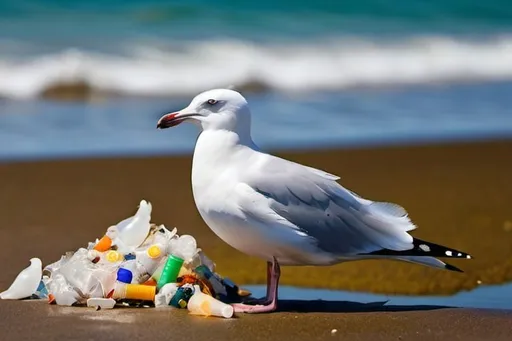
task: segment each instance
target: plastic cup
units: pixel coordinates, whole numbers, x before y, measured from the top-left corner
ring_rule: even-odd
[[[222,317],[227,318],[231,318],[234,312],[234,308],[230,305],[224,303],[216,299],[211,296],[202,293],[199,286],[195,286],[195,292],[188,302],[187,306],[190,313],[195,315],[212,316]]]
[[[184,260],[178,257],[170,254],[160,276],[157,283],[157,288],[159,289],[168,283],[172,283],[176,282],[179,272],[183,264]]]
[[[112,240],[106,235],[102,237],[94,247],[93,249],[97,251],[104,252],[110,249],[112,245]]]

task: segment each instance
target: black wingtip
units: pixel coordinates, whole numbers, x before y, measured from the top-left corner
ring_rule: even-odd
[[[464,271],[450,264],[445,264],[445,269],[448,270],[457,272],[464,273]]]
[[[393,256],[423,256],[442,257],[464,259],[472,259],[472,256],[464,252],[437,244],[430,242],[425,241],[417,238],[413,238],[413,246],[411,249],[398,251],[394,250],[384,249],[378,250],[368,254],[372,255]]]

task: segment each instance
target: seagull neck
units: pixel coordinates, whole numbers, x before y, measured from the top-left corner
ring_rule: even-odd
[[[243,139],[236,133],[232,131],[222,130],[203,130],[200,134],[197,140],[193,154],[192,169],[192,184],[194,196],[199,195],[203,189],[209,188],[215,184],[218,175],[229,169],[229,165],[238,165],[240,160],[246,159],[251,150],[256,149],[250,137]]]
[[[225,130],[203,130],[199,136],[197,141],[196,148],[198,147],[207,149],[212,150],[222,150],[226,149],[235,148],[239,146],[245,146],[253,149],[257,149],[257,148],[252,139],[250,133],[241,133],[233,131]]]

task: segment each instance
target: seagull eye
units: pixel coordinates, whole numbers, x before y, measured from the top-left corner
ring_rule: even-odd
[[[210,99],[206,102],[210,105],[213,105],[217,103],[217,101],[218,100]]]

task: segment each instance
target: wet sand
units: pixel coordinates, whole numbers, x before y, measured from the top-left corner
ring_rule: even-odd
[[[438,270],[394,261],[360,261],[328,267],[283,267],[282,284],[404,294],[443,293],[447,294],[477,286],[478,281],[488,284],[512,280],[512,141],[427,146],[292,152],[279,152],[282,156],[340,175],[345,186],[370,199],[396,202],[406,207],[419,229],[413,232],[415,236],[463,250],[475,255],[475,260],[454,260],[453,264],[465,270],[464,274]],[[153,202],[153,222],[178,227],[178,233],[195,235],[199,244],[216,263],[218,272],[242,284],[265,283],[265,263],[259,259],[248,257],[226,245],[209,230],[196,211],[190,187],[191,156],[26,162],[0,165],[1,190],[0,195],[0,239],[3,243],[0,253],[0,262],[4,264],[0,278],[0,288],[6,288],[31,257],[40,257],[44,264],[57,260],[65,251],[74,250],[101,236],[107,227],[133,214],[140,200],[144,198]]]
[[[44,302],[16,301],[0,301],[2,341],[21,340],[174,340],[180,339],[197,340],[351,340],[377,341],[382,340],[494,340],[510,340],[512,312],[491,310],[447,309],[437,309],[433,307],[418,307],[409,311],[402,311],[398,309],[384,310],[377,307],[357,307],[336,303],[333,310],[325,309],[313,302],[283,302],[282,306],[290,311],[264,315],[245,315],[231,319],[207,318],[188,315],[186,310],[158,309],[128,309],[124,308],[96,311],[91,308],[65,307],[51,306]]]

